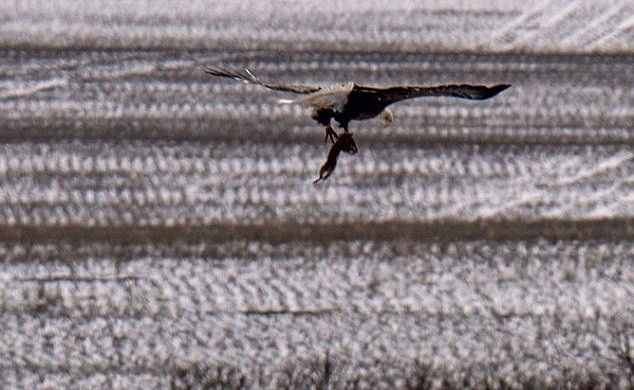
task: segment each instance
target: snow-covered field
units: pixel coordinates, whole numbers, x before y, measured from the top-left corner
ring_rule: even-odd
[[[632,336],[633,245],[631,241],[565,240],[554,242],[541,239],[498,242],[494,240],[431,242],[350,240],[327,243],[235,241],[218,244],[112,244],[106,241],[84,243],[5,244],[0,249],[5,261],[2,284],[2,356],[5,385],[29,388],[50,384],[60,387],[165,387],[172,382],[198,384],[220,382],[236,388],[243,377],[247,386],[276,387],[295,381],[293,387],[325,381],[324,362],[332,363],[331,383],[336,389],[358,382],[361,387],[399,387],[425,379],[452,387],[495,385],[553,387],[627,383],[630,367],[621,355]]]
[[[348,2],[331,9],[328,1],[246,5],[239,3],[105,2],[19,2],[1,2],[0,47],[0,388],[283,388],[632,387],[634,380],[634,67],[632,3],[544,1],[534,5],[508,2]],[[204,75],[206,64],[245,67],[266,80],[322,84],[352,80],[373,85],[508,82],[514,86],[490,101],[474,102],[446,98],[420,99],[394,105],[394,125],[386,129],[377,121],[351,123],[360,152],[356,156],[342,155],[333,176],[319,185],[311,185],[328,150],[323,131],[301,107],[276,104],[288,95]]]
[[[342,2],[336,0],[266,1],[215,1],[193,0],[185,3],[173,0],[112,1],[104,0],[81,2],[66,0],[53,2],[42,0],[14,0],[0,2],[0,15],[4,16],[0,30],[0,44],[7,47],[40,46],[51,48],[86,47],[110,48],[209,49],[250,49],[285,50],[289,48],[311,50],[318,49],[372,51],[473,51],[608,52],[631,51],[634,37],[634,4],[629,0],[616,0],[608,3],[591,0],[540,0],[523,2],[500,0],[450,0],[441,2],[433,0],[379,0],[375,1],[353,0]]]

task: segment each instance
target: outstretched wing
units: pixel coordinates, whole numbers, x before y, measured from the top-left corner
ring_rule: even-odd
[[[303,85],[281,84],[266,83],[255,77],[249,70],[245,68],[245,73],[232,70],[212,66],[208,66],[205,70],[206,73],[216,76],[231,78],[241,81],[260,85],[270,89],[301,94],[308,94],[322,89],[319,87]]]
[[[391,104],[401,100],[420,97],[443,96],[477,100],[482,100],[490,98],[510,87],[510,84],[500,84],[491,86],[464,84],[450,84],[445,85],[425,87],[415,86],[399,86],[384,88],[379,88],[359,86],[355,86],[355,92],[371,94],[385,104]]]

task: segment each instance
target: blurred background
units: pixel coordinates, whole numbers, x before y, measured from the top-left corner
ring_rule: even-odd
[[[634,6],[633,2],[556,1],[358,1],[202,2],[96,0],[91,2],[3,1],[0,5],[0,388],[578,388],[634,386]],[[460,83],[510,83],[513,87],[491,100],[477,102],[446,98],[415,99],[393,105],[394,123],[385,129],[379,120],[351,123],[360,153],[341,156],[335,173],[325,182],[312,184],[328,152],[323,130],[303,107],[276,104],[287,94],[204,74],[207,64],[249,70],[266,81],[321,85],[351,81],[372,86]]]

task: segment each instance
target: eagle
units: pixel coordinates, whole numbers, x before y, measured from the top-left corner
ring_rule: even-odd
[[[326,132],[325,141],[330,139],[333,144],[330,155],[335,159],[329,158],[320,171],[320,177],[317,181],[326,179],[332,172],[336,163],[336,157],[341,150],[354,154],[358,150],[349,130],[350,121],[371,119],[381,116],[385,127],[393,122],[393,114],[387,107],[394,103],[404,100],[421,97],[451,97],[475,100],[483,100],[491,98],[510,87],[510,84],[498,84],[489,86],[473,84],[449,84],[433,86],[400,86],[378,87],[359,85],[353,82],[332,85],[325,87],[306,85],[273,83],[262,81],[245,68],[243,72],[209,65],[205,70],[206,74],[233,79],[262,86],[268,89],[302,95],[295,99],[282,99],[277,102],[284,104],[300,104],[311,109],[311,118],[325,127]],[[332,120],[337,122],[343,133],[339,135],[332,127]]]
[[[349,123],[353,120],[364,120],[374,118],[382,114],[387,125],[393,121],[392,113],[387,107],[392,104],[403,100],[421,97],[433,97],[444,96],[475,100],[490,99],[511,86],[507,84],[499,84],[491,86],[467,84],[452,84],[433,86],[395,86],[383,88],[359,85],[352,82],[325,87],[289,84],[278,84],[265,82],[257,78],[247,69],[243,72],[209,66],[204,71],[211,75],[231,78],[245,82],[260,85],[268,89],[305,95],[293,100],[278,100],[283,104],[297,103],[311,108],[311,117],[320,124],[326,126],[326,137],[334,143],[336,133],[330,123],[334,119],[344,131],[348,131]]]

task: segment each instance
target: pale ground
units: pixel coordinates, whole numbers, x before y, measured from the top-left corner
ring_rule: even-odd
[[[290,2],[282,7],[193,2],[179,8],[168,2],[131,3],[124,6],[100,1],[83,4],[22,2],[0,4],[0,105],[0,388],[330,387],[334,388],[517,387],[631,387],[634,380],[634,132],[633,3],[545,2],[525,6],[508,2],[384,2],[348,2],[330,14],[314,2]],[[361,151],[355,156],[343,155],[333,176],[318,186],[311,185],[328,150],[322,131],[301,107],[277,105],[276,100],[290,96],[204,75],[204,64],[247,67],[264,79],[304,83],[355,82],[381,85],[402,83],[507,82],[514,86],[489,102],[472,102],[450,99],[417,100],[393,106],[395,123],[386,130],[378,121],[354,122],[351,127]]]

